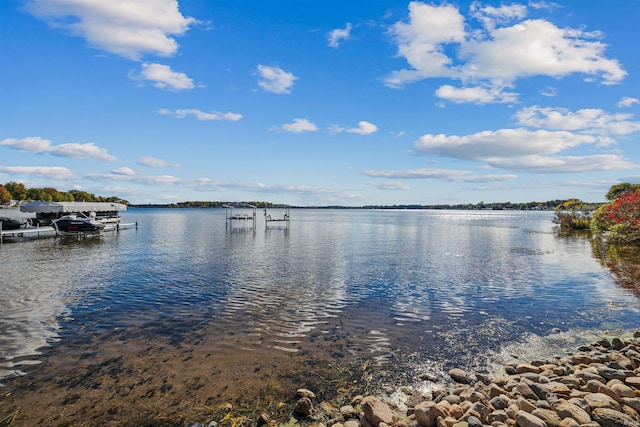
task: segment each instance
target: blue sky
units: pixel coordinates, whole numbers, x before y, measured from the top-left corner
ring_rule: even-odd
[[[640,57],[638,53],[640,2],[633,0],[590,0],[511,2],[486,1],[412,2],[407,1],[121,0],[7,0],[0,3],[0,183],[18,181],[29,187],[54,187],[62,191],[78,189],[105,196],[117,195],[134,203],[166,203],[193,200],[228,201],[255,200],[301,205],[439,204],[542,201],[575,197],[588,201],[602,201],[611,184],[640,181]]]

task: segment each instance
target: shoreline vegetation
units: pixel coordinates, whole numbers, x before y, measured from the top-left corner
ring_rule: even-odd
[[[606,196],[607,202],[596,207],[586,204],[578,199],[571,199],[557,206],[554,221],[563,231],[580,230],[589,230],[595,233],[597,237],[602,239],[608,243],[615,245],[629,247],[640,247],[640,184],[621,183],[611,187]]]

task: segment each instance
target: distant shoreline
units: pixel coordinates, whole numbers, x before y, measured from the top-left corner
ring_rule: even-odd
[[[193,201],[164,204],[129,204],[128,208],[134,209],[157,208],[179,209],[190,208],[223,208],[227,205],[231,205],[240,209],[245,208],[249,205],[255,206],[260,209],[282,209],[286,208],[299,209],[354,209],[407,210],[503,210],[526,211],[553,211],[565,201],[561,200],[551,200],[553,201],[541,202],[511,203],[511,202],[465,204],[447,205],[442,204],[434,205],[405,204],[399,205],[375,205],[353,206],[332,205],[322,206],[296,206],[281,204],[277,204],[266,202],[223,202]],[[597,208],[601,203],[590,203],[588,206],[589,210]]]

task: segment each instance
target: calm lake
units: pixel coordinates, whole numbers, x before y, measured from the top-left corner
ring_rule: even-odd
[[[123,214],[125,222],[137,221],[140,227],[83,241],[39,240],[5,244],[0,247],[0,391],[12,391],[1,399],[0,418],[20,409],[14,425],[53,424],[62,420],[95,420],[96,424],[130,417],[181,413],[194,419],[206,418],[208,410],[226,401],[241,404],[280,398],[301,386],[334,387],[317,381],[321,369],[348,370],[354,364],[370,365],[387,389],[408,384],[419,386],[421,372],[438,378],[451,367],[490,369],[491,362],[515,353],[526,355],[545,354],[590,339],[592,330],[619,332],[640,327],[640,287],[637,263],[630,270],[598,249],[587,236],[559,236],[550,212],[490,211],[417,211],[292,209],[290,226],[266,227],[260,209],[256,223],[227,224],[224,209],[131,209]],[[277,209],[268,211],[276,218],[284,214]]]

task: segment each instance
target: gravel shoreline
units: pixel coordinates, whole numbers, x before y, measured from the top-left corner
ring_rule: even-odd
[[[269,425],[281,427],[309,426],[326,427],[515,427],[640,427],[640,328],[629,338],[602,338],[588,345],[581,346],[572,352],[546,360],[535,360],[504,365],[504,372],[497,376],[465,371],[458,368],[451,369],[448,373],[453,383],[448,387],[435,391],[429,396],[409,392],[409,409],[402,409],[384,397],[358,395],[349,403],[338,408],[326,402],[316,402],[316,396],[311,390],[301,389],[295,393],[293,416],[288,422],[280,423],[273,420],[264,412],[257,421],[258,425]],[[218,426],[217,421],[202,426]]]

